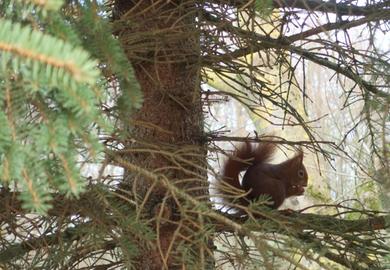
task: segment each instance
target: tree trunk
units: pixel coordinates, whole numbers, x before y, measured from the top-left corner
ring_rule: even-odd
[[[169,1],[139,1],[135,4],[129,4],[130,1],[116,1],[116,9],[122,14],[121,18],[131,26],[119,31],[119,37],[134,68],[144,96],[144,102],[142,108],[131,116],[129,128],[130,132],[124,143],[126,158],[129,162],[167,179],[181,188],[195,196],[207,195],[206,158],[205,143],[203,139],[203,120],[199,78],[200,66],[197,61],[199,56],[199,35],[194,23],[196,14],[191,13],[191,7],[184,3],[177,5]],[[153,227],[158,235],[154,247],[143,248],[137,269],[184,269],[188,256],[194,256],[194,268],[204,269],[204,244],[191,244],[197,229],[190,224],[190,219],[197,219],[196,214],[185,213],[187,208],[167,190],[130,170],[125,170],[125,184],[135,194],[138,208],[142,215],[153,220]]]

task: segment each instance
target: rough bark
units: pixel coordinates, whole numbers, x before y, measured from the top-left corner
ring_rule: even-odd
[[[205,195],[208,188],[197,188],[206,185],[205,171],[200,168],[205,162],[206,153],[202,134],[203,130],[201,98],[199,88],[199,72],[200,66],[195,59],[199,56],[199,37],[194,26],[195,14],[191,12],[191,5],[184,3],[176,4],[169,1],[139,1],[133,4],[126,1],[116,1],[116,8],[119,13],[121,20],[129,22],[130,27],[124,28],[119,32],[119,37],[136,72],[136,77],[139,82],[144,95],[143,107],[130,118],[130,133],[125,142],[121,157],[136,165],[158,174],[186,190],[194,189],[193,195]],[[155,247],[150,250],[146,247],[137,269],[183,269],[179,259],[184,255],[177,251],[177,243],[190,239],[194,229],[189,223],[181,227],[177,224],[182,222],[183,209],[180,200],[173,199],[165,188],[154,185],[134,171],[126,170],[124,187],[133,191],[140,211],[151,219],[163,216],[165,222],[155,221],[158,237]],[[183,235],[183,239],[177,239],[177,234]],[[186,231],[181,228],[187,227],[191,229]]]

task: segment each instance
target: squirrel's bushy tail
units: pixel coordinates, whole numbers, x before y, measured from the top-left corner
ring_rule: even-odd
[[[277,146],[274,142],[270,141],[269,142],[265,142],[259,143],[255,151],[254,156],[254,164],[260,164],[269,162],[272,158],[273,155],[276,150],[276,146]]]
[[[276,145],[272,142],[265,142],[258,144],[257,148],[253,149],[251,144],[249,142],[245,142],[239,146],[233,155],[229,157],[225,164],[223,168],[223,181],[233,187],[238,189],[242,189],[239,179],[239,174],[253,164],[257,164],[264,163],[270,160],[275,150]]]

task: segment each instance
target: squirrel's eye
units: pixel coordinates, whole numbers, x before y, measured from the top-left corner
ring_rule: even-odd
[[[304,172],[301,168],[299,171],[298,169],[298,176],[301,178],[305,177],[304,176]]]

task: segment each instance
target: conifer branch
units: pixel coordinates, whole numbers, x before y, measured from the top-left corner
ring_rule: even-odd
[[[203,211],[199,212],[205,219],[214,224],[216,232],[225,233],[227,232],[248,234],[248,232],[274,233],[290,235],[314,243],[320,241],[309,232],[321,233],[330,237],[338,237],[345,238],[346,242],[354,234],[366,235],[366,248],[376,245],[374,239],[369,242],[370,235],[378,231],[387,230],[390,226],[390,215],[384,215],[376,216],[354,220],[347,220],[327,215],[323,215],[285,211],[284,210],[272,212],[267,211],[255,213],[259,217],[254,219],[253,216],[236,216],[229,214],[220,212],[210,209],[206,210],[202,207]],[[9,246],[7,248],[0,250],[0,261],[3,262],[9,261],[30,251],[57,244],[64,241],[74,241],[84,236],[80,232],[80,228],[68,228],[59,234],[42,236],[26,240],[20,243]],[[83,213],[88,216],[88,207],[95,208],[99,203],[93,202],[93,198],[92,193],[86,193],[79,199],[70,200],[60,195],[54,196],[53,204],[55,207],[48,211],[50,215],[59,217],[75,215],[77,213]],[[16,212],[20,215],[24,212],[19,201],[15,199],[19,194],[2,189],[0,192],[0,209],[2,213]],[[154,179],[164,186],[170,189],[178,195],[184,197],[194,206],[190,209],[196,209],[204,204],[195,198],[183,191],[181,191],[167,182],[160,178],[156,178],[149,172],[143,172],[147,174],[150,180]],[[109,205],[118,203],[118,199],[114,196],[106,198]],[[327,257],[339,263],[342,262],[330,252]],[[377,247],[384,250],[390,250],[384,244]],[[9,217],[2,215],[1,220],[6,221]],[[88,223],[80,225],[88,229]],[[360,241],[355,235],[354,242]],[[137,171],[142,172],[142,169],[136,168]],[[258,237],[253,236],[255,240]],[[114,241],[112,244],[116,245]]]
[[[76,83],[82,83],[95,84],[100,73],[97,67],[97,62],[92,60],[87,52],[77,48],[73,48],[72,45],[61,40],[34,30],[27,26],[22,27],[21,25],[2,18],[0,21],[0,51],[7,52],[32,67],[33,76],[47,76],[55,86],[60,82],[65,86],[75,86],[71,82],[72,79]],[[9,61],[15,61],[15,58],[3,55],[2,60],[3,66]],[[35,62],[39,63],[39,66],[32,64]],[[65,76],[66,73],[71,76]],[[45,74],[41,74],[44,70]]]

